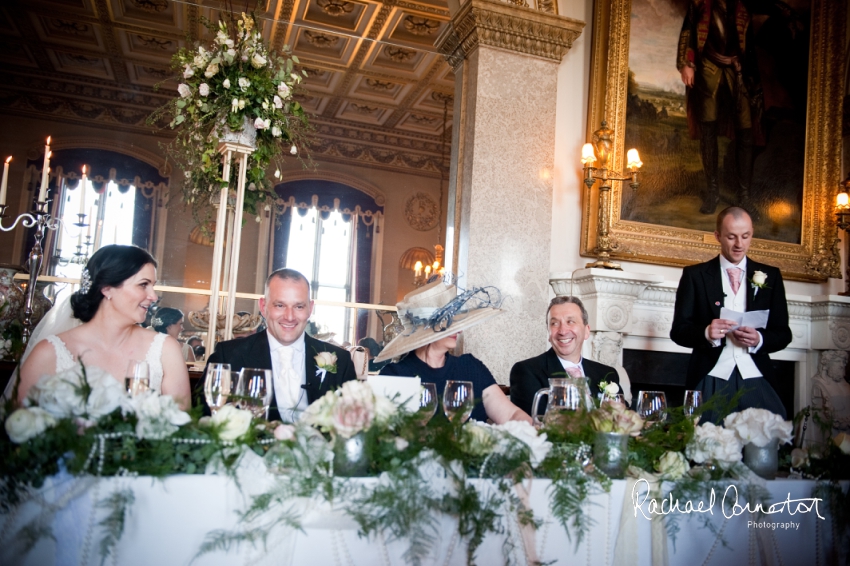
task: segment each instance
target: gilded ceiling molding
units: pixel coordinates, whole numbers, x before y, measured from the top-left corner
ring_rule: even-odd
[[[585,26],[584,22],[527,8],[489,0],[467,0],[437,40],[436,45],[453,69],[457,70],[461,62],[480,45],[485,45],[509,50],[559,62],[570,48]]]

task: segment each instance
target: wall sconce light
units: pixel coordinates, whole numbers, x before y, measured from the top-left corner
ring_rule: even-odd
[[[627,167],[631,172],[631,176],[622,176],[617,171],[609,170],[608,163],[613,147],[613,141],[614,131],[607,127],[607,122],[602,120],[601,127],[592,134],[592,143],[586,143],[582,148],[581,156],[585,177],[585,183],[590,190],[598,179],[602,181],[599,191],[599,202],[597,228],[597,246],[595,250],[597,257],[596,261],[586,264],[587,268],[600,268],[622,270],[620,264],[611,260],[611,253],[619,249],[619,243],[609,235],[609,211],[611,204],[611,181],[630,181],[630,185],[634,192],[639,188],[638,171],[643,164],[636,149],[629,149],[627,153]]]
[[[840,191],[836,197],[835,208],[836,224],[839,231],[847,231],[850,226],[850,195],[847,194],[850,192],[850,174],[846,179],[839,184]],[[848,268],[845,273],[846,290],[839,294],[845,296],[850,295],[850,264],[848,264]],[[836,235],[835,245],[836,255],[838,252],[838,244],[839,240]],[[840,259],[836,260],[840,262]]]

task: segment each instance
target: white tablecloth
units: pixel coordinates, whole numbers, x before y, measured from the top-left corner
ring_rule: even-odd
[[[326,504],[298,500],[305,532],[282,530],[256,549],[247,544],[201,556],[192,562],[207,534],[218,529],[238,530],[238,512],[245,509],[246,497],[233,480],[225,476],[177,476],[161,480],[143,477],[78,480],[67,477],[51,479],[41,493],[41,500],[28,502],[10,515],[0,516],[0,563],[5,565],[100,564],[101,521],[109,511],[98,504],[117,491],[131,489],[134,496],[122,537],[106,562],[123,566],[268,564],[353,565],[405,564],[402,555],[407,548],[407,541],[388,541],[385,537],[359,538],[356,523]],[[610,492],[591,495],[585,509],[592,522],[587,538],[577,547],[549,511],[549,480],[533,480],[529,498],[535,517],[543,522],[539,530],[522,532],[513,516],[508,518],[504,535],[489,534],[476,553],[477,565],[504,564],[506,551],[512,563],[554,562],[571,566],[617,564],[621,564],[652,565],[651,524],[632,503],[634,481],[616,480]],[[818,505],[822,521],[814,509],[805,513],[796,507],[761,519],[769,525],[753,527],[748,513],[729,519],[723,517],[720,492],[711,518],[724,537],[727,547],[695,517],[681,514],[676,544],[666,536],[669,564],[730,566],[741,564],[813,565],[834,563],[833,525],[824,501]],[[431,554],[425,564],[466,564],[466,543],[456,537],[456,520],[440,516]],[[814,481],[779,480],[766,483],[773,503],[811,497]],[[22,528],[47,512],[54,538],[42,537],[28,554],[21,558]],[[795,523],[789,530],[774,527],[780,523]],[[51,505],[61,507],[50,519]],[[616,549],[621,529],[620,549]]]

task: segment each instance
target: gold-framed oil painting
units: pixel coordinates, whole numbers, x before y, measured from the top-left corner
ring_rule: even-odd
[[[613,258],[666,265],[691,265],[714,257],[720,248],[713,235],[716,213],[730,205],[742,205],[753,211],[755,236],[750,254],[754,259],[780,267],[787,279],[818,281],[841,276],[833,208],[840,178],[840,165],[846,4],[832,0],[729,0],[713,2],[728,9],[724,36],[708,24],[707,0],[597,0],[594,15],[587,139],[604,119],[615,132],[614,162],[622,172],[627,148],[636,147],[644,164],[638,190],[615,182],[608,211],[610,230],[618,245]],[[581,251],[584,256],[594,256],[599,196],[594,186],[583,198]],[[686,74],[679,70],[683,63],[697,72],[691,88],[685,88]],[[734,59],[722,53],[724,41],[731,42]]]

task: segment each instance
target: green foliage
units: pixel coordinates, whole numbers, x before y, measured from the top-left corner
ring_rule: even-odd
[[[292,147],[305,147],[309,126],[307,116],[300,104],[291,98],[305,74],[296,72],[288,46],[280,53],[270,51],[255,28],[253,15],[238,19],[231,14],[230,21],[203,22],[216,37],[214,43],[181,49],[172,57],[172,68],[180,75],[176,78],[180,83],[179,96],[154,112],[148,119],[149,124],[178,130],[177,136],[165,149],[185,175],[182,191],[183,204],[190,208],[198,225],[205,227],[214,215],[210,197],[217,196],[223,186],[237,187],[239,161],[235,158],[226,179],[217,149],[224,126],[235,132],[241,131],[246,120],[254,126],[261,119],[265,125],[256,127],[256,150],[247,158],[244,212],[256,216],[275,199],[271,182],[265,176],[272,161],[279,169],[282,165],[281,155]]]
[[[103,508],[109,511],[107,515],[99,524],[104,530],[104,535],[100,542],[101,566],[105,563],[107,557],[121,538],[124,530],[126,518],[130,508],[134,502],[135,498],[132,490],[126,489],[125,490],[117,491],[98,504],[98,508]]]

